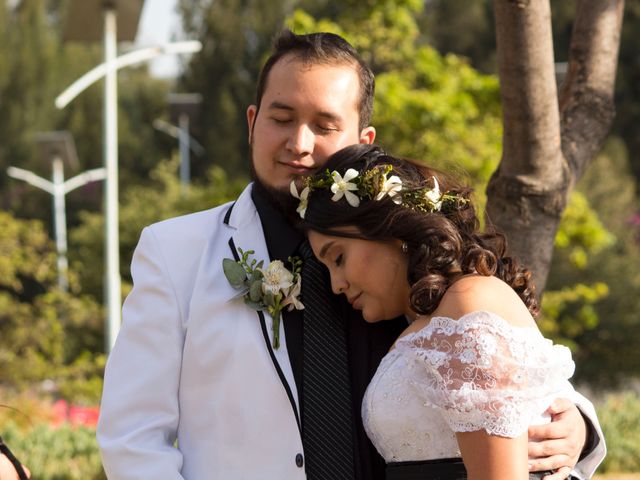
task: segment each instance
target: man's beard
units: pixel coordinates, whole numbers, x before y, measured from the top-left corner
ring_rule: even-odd
[[[283,191],[267,184],[259,177],[255,168],[252,149],[250,144],[249,152],[250,156],[250,169],[251,177],[254,183],[254,187],[262,197],[268,201],[287,218],[293,222],[299,219],[296,210],[299,200],[292,196],[289,190]]]

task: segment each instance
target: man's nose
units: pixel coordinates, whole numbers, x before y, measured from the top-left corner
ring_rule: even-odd
[[[315,139],[315,135],[307,125],[298,125],[290,135],[287,147],[291,151],[297,155],[304,155],[313,153]]]

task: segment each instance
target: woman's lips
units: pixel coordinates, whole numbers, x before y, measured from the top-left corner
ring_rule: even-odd
[[[360,303],[357,303],[359,299],[361,296],[362,292],[353,297],[349,298],[348,299],[349,303],[351,304],[354,309],[361,309],[361,307]]]

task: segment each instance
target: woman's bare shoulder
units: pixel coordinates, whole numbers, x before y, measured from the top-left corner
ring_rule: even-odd
[[[535,322],[524,303],[517,294],[508,284],[496,277],[477,275],[467,275],[456,281],[445,293],[433,316],[443,316],[455,319],[476,311],[485,311],[493,313],[501,317],[509,323],[515,326],[534,326]]]

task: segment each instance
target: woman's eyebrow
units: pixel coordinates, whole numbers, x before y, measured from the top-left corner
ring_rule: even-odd
[[[321,249],[319,253],[318,258],[324,258],[328,250],[328,249],[336,242],[332,240],[325,244]]]

